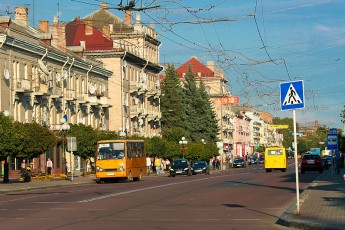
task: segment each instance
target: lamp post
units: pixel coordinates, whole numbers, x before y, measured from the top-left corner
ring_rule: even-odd
[[[185,147],[183,146],[188,144],[188,141],[184,138],[186,137],[182,137],[180,141],[179,142],[180,145],[182,145],[181,151],[183,154],[183,159],[184,157],[184,152],[187,150],[184,148]]]
[[[56,125],[56,130],[60,130],[63,134],[63,151],[62,168],[62,173],[67,175],[68,172],[66,170],[66,159],[65,148],[65,144],[66,134],[69,129],[70,129],[70,125],[69,125],[64,117],[60,119],[60,123],[63,125]],[[72,162],[69,163],[72,164]]]
[[[124,139],[125,135],[126,137],[126,132],[124,131],[122,127],[120,127],[119,130],[119,135],[121,139]]]

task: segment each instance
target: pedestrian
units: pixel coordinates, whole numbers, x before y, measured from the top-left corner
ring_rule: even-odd
[[[170,169],[170,162],[168,158],[165,160],[166,170],[167,171],[171,170]]]
[[[49,157],[46,164],[47,168],[47,171],[48,175],[51,175],[53,167],[53,163]]]
[[[26,164],[24,159],[21,164],[21,170],[20,168],[21,174],[21,179],[24,179],[26,171]]]
[[[146,157],[146,160],[147,172],[148,177],[150,175],[151,167],[151,158],[150,157]]]
[[[156,167],[156,172],[157,176],[160,176],[161,174],[161,163],[162,163],[160,158],[158,157],[156,157],[154,163],[155,169]]]
[[[66,160],[65,168],[66,166],[66,175],[68,175],[69,169],[69,164]]]

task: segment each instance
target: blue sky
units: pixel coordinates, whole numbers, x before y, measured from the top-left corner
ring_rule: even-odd
[[[340,114],[345,104],[345,13],[345,1],[341,0],[186,0],[142,0],[142,6],[160,6],[154,9],[141,11],[142,22],[148,24],[153,22],[162,42],[160,51],[161,57],[161,64],[172,63],[177,67],[184,63],[194,56],[204,63],[211,60],[224,69],[226,78],[229,82],[228,88],[232,94],[240,96],[240,103],[248,103],[258,110],[265,110],[279,117],[292,117],[292,111],[281,111],[280,92],[280,83],[303,80],[304,84],[305,108],[297,110],[297,122],[305,125],[309,125],[316,120],[329,127],[342,128]],[[37,21],[43,19],[53,21],[53,16],[59,14],[60,20],[64,22],[72,20],[77,16],[83,17],[99,8],[99,0],[2,0],[0,4],[0,15],[6,15],[13,12],[15,6],[24,5],[29,6],[30,25],[37,26]],[[108,1],[110,7],[116,7],[120,0]],[[123,18],[123,11],[111,10],[116,15]],[[141,0],[136,0],[139,7]],[[123,0],[124,5],[128,0]]]

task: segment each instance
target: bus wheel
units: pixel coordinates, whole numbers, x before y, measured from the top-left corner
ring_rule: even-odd
[[[128,183],[129,181],[130,183],[133,179],[132,174],[130,171],[127,178]]]

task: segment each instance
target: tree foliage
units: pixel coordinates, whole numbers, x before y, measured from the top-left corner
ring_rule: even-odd
[[[17,151],[15,147],[16,141],[14,137],[15,137],[15,130],[13,124],[13,119],[10,117],[4,116],[3,113],[0,113],[0,159],[6,159],[6,157],[15,155]]]
[[[55,143],[55,138],[53,133],[47,128],[43,127],[39,124],[35,122],[31,123],[25,123],[15,122],[14,125],[16,132],[16,147],[17,153],[16,151],[15,157],[26,159],[32,159],[39,156],[47,150],[54,147]]]
[[[181,86],[180,81],[177,76],[177,73],[173,65],[168,65],[168,66],[165,72],[165,77],[163,81],[161,86],[162,92],[161,102],[162,122],[162,130],[163,136],[171,128],[179,127],[184,129],[184,122],[186,118],[184,106],[183,101],[183,91]]]

